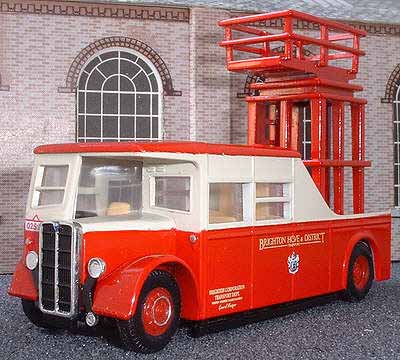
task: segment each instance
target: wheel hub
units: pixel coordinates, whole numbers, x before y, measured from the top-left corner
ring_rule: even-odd
[[[147,333],[153,336],[159,336],[166,332],[168,329],[172,320],[173,310],[173,301],[170,293],[164,288],[159,287],[153,289],[148,293],[146,297],[143,305],[142,318],[144,329]]]
[[[363,290],[365,287],[368,281],[370,274],[370,272],[368,260],[365,256],[361,255],[356,258],[356,259],[353,266],[352,276],[355,287],[359,290]]]

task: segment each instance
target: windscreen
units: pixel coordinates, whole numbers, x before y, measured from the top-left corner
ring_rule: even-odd
[[[113,159],[83,158],[81,171],[80,175],[75,218],[81,218],[99,216],[106,216],[125,215],[140,212],[142,207],[142,162],[122,159]]]

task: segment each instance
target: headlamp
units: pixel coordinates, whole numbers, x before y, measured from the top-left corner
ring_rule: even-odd
[[[99,278],[105,271],[106,269],[106,263],[100,258],[93,258],[89,260],[88,265],[88,271],[90,276],[95,279]]]
[[[32,271],[33,270],[37,267],[38,263],[38,254],[34,251],[30,251],[26,256],[25,263],[27,268]]]

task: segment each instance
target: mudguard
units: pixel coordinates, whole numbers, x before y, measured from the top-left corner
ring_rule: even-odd
[[[194,293],[191,294],[193,307],[197,307],[198,301],[195,283],[195,278],[192,272],[185,262],[173,255],[157,255],[153,256],[147,256],[114,271],[109,275],[103,279],[99,279],[97,283],[94,295],[92,309],[96,314],[104,316],[123,320],[127,320],[132,317],[136,310],[137,302],[143,285],[150,273],[156,268],[171,265],[176,265],[187,274],[185,282],[189,282],[190,284],[183,284],[187,289],[187,285]],[[181,282],[177,280],[182,292],[182,287]],[[183,299],[185,294],[181,294]]]
[[[343,288],[347,287],[348,268],[352,252],[355,246],[359,241],[363,241],[367,243],[370,247],[372,252],[374,265],[375,280],[379,281],[386,280],[390,278],[391,267],[390,258],[391,257],[390,240],[384,239],[379,239],[380,241],[377,240],[374,235],[371,231],[361,231],[354,235],[350,240],[347,245],[343,263],[342,284]]]

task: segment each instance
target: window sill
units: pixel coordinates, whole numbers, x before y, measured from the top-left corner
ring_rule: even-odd
[[[391,213],[392,217],[395,218],[400,218],[400,207],[395,207],[397,208],[392,208]]]

